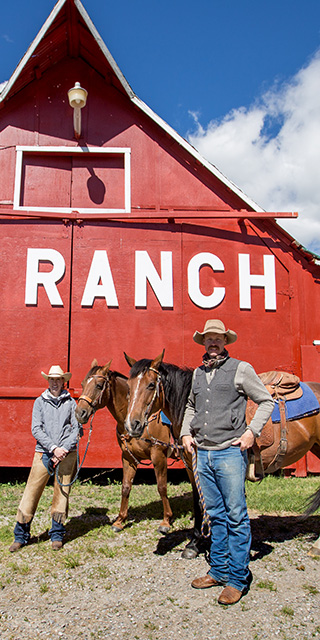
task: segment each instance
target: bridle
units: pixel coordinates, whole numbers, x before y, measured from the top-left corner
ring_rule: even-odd
[[[103,395],[106,389],[108,384],[110,384],[109,376],[105,376],[101,374],[96,374],[89,377],[96,379],[96,378],[100,378],[104,380],[103,386],[101,390],[97,399],[93,401],[89,396],[83,394],[79,397],[78,401],[83,400],[88,403],[91,408],[92,408],[95,413],[96,410],[98,405],[101,403]],[[88,384],[88,379],[87,382]]]
[[[161,379],[161,373],[156,369],[152,367],[149,367],[148,371],[152,371],[152,372],[156,373],[157,378],[156,379],[156,384],[154,392],[150,402],[149,403],[146,408],[145,414],[144,425],[146,427],[148,427],[149,422],[155,419],[160,416],[161,409],[157,412],[151,415],[149,415],[156,397],[160,398],[160,390],[162,391],[163,399],[163,408],[165,405],[165,399],[163,385]]]
[[[149,423],[155,420],[160,421],[160,416],[162,409],[159,410],[151,415],[149,415],[156,397],[160,397],[160,389],[162,390],[163,398],[163,409],[165,405],[165,399],[163,386],[161,380],[161,373],[156,369],[150,366],[147,371],[153,371],[156,375],[156,383],[154,392],[152,397],[146,408],[144,419],[144,429],[147,429],[148,438],[141,437],[138,439],[154,446],[159,446],[167,448],[170,446],[170,428],[169,431],[169,441],[165,442],[156,438],[149,433]],[[117,433],[119,440],[121,440],[129,454],[135,462],[138,467],[139,464],[149,466],[149,464],[144,463],[136,458],[131,449],[129,449],[127,440],[131,440],[131,436],[128,433],[126,426],[125,427],[126,434],[121,434],[117,425]]]

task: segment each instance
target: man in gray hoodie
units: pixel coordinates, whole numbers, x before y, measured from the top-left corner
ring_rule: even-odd
[[[64,523],[67,517],[70,486],[60,486],[70,484],[74,475],[76,464],[76,446],[79,435],[79,426],[74,413],[77,404],[63,385],[71,378],[71,373],[63,371],[60,366],[54,364],[46,375],[42,370],[41,374],[48,382],[48,388],[35,400],[32,416],[32,433],[37,442],[33,461],[27,483],[17,513],[17,520],[14,531],[14,541],[8,550],[12,552],[18,551],[30,541],[30,526],[40,498],[51,475],[55,473],[55,469],[59,464],[58,471],[59,483],[55,475],[52,505],[51,509],[52,525],[49,533],[54,551],[62,548],[65,531]]]
[[[273,409],[273,399],[250,364],[230,357],[225,346],[237,341],[237,333],[225,327],[221,320],[207,320],[203,332],[195,332],[193,340],[206,348],[202,365],[195,369],[181,432],[183,446],[190,454],[195,447],[197,451],[197,471],[211,525],[210,569],[208,574],[193,581],[191,586],[200,589],[223,585],[224,589],[218,599],[219,604],[235,604],[247,590],[250,582],[249,557],[251,542],[251,533],[245,495],[245,481],[247,462],[247,449],[253,445],[255,437],[259,436]],[[246,424],[246,405],[248,396],[259,406],[250,424]]]

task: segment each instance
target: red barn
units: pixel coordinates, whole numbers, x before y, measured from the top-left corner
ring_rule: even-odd
[[[280,228],[274,219],[296,215],[264,211],[223,175],[136,96],[99,35],[79,0],[59,0],[0,95],[1,347],[2,370],[0,392],[2,441],[0,465],[29,467],[35,442],[30,433],[32,403],[44,388],[40,372],[54,363],[73,373],[71,384],[75,396],[94,356],[102,364],[112,359],[112,368],[128,373],[123,351],[136,358],[157,356],[165,347],[165,361],[195,367],[199,360],[199,348],[191,339],[195,329],[201,330],[207,317],[219,317],[240,335],[230,354],[251,361],[258,372],[277,368],[295,373],[305,380],[320,380],[320,356],[317,341],[320,337],[319,300],[320,261]],[[93,467],[119,466],[120,462],[113,421],[106,411],[97,414],[86,465]],[[67,94],[77,81],[88,92],[86,106],[73,114]],[[298,464],[296,472],[320,471],[318,461],[310,454]]]

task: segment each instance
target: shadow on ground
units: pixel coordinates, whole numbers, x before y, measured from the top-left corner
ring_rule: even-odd
[[[273,549],[273,543],[285,542],[296,538],[307,537],[307,541],[311,545],[318,537],[320,533],[320,521],[319,516],[311,516],[304,520],[299,516],[286,516],[265,514],[252,519],[251,518],[252,539],[252,548],[251,546],[252,561],[257,560],[271,553]]]
[[[318,537],[320,532],[319,528],[320,520],[316,515],[302,521],[301,516],[289,516],[261,515],[251,519],[252,538],[251,557],[252,561],[260,559],[272,553],[274,544],[291,540],[297,538],[307,538],[307,542],[311,545]],[[190,538],[192,530],[184,529],[179,531],[173,531],[166,535],[160,538],[155,553],[160,555],[164,555]],[[200,553],[205,555],[209,553],[210,540],[206,538],[203,542],[200,549]]]

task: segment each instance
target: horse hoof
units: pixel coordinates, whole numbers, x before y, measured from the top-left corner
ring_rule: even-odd
[[[115,525],[112,525],[112,530],[116,533],[118,533],[122,531],[122,528]]]
[[[160,525],[158,528],[158,532],[165,535],[166,534],[170,531],[170,526]]]
[[[195,559],[198,555],[198,551],[195,549],[190,547],[186,547],[183,551],[181,555],[182,558],[185,559]]]

